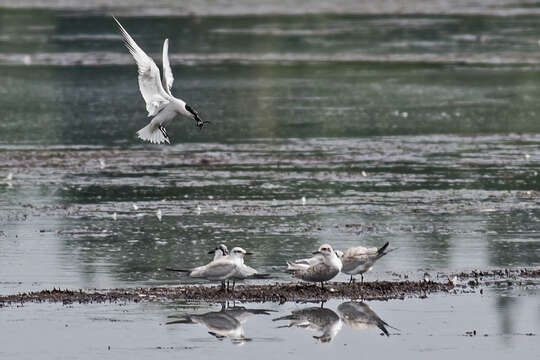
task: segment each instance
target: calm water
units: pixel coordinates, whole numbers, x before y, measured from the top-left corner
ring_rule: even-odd
[[[285,7],[274,0],[251,8],[239,1],[224,10],[210,2],[126,2],[127,6],[103,11],[98,2],[78,2],[52,1],[39,10],[26,7],[33,2],[0,1],[0,294],[47,288],[96,288],[171,285],[187,282],[161,269],[168,266],[191,267],[208,261],[207,251],[221,242],[255,252],[247,263],[275,276],[271,281],[290,281],[279,269],[288,259],[306,256],[325,241],[340,249],[359,244],[379,247],[387,241],[399,249],[381,260],[366,280],[395,279],[395,272],[415,278],[423,274],[473,269],[540,266],[540,209],[539,204],[540,134],[540,17],[538,4],[500,2],[472,5],[458,2],[451,8],[419,1],[399,10],[386,0],[368,5],[342,1],[329,10],[326,2]],[[83,344],[84,332],[63,329],[66,323],[90,328],[95,339],[84,345],[85,352],[106,352],[108,334],[133,334],[117,345],[124,358],[143,351],[154,357],[192,354],[205,359],[215,347],[227,344],[227,354],[251,354],[257,349],[278,349],[286,356],[356,347],[355,338],[364,338],[369,355],[380,349],[423,357],[434,354],[454,357],[464,343],[472,353],[494,348],[503,355],[517,349],[530,356],[534,337],[514,335],[539,331],[537,306],[532,291],[519,288],[515,294],[488,293],[485,297],[440,297],[427,301],[376,303],[372,306],[391,325],[401,329],[399,336],[381,337],[378,331],[358,331],[344,324],[332,347],[320,346],[305,329],[282,328],[270,319],[287,315],[296,305],[260,305],[278,312],[253,318],[254,330],[245,332],[255,340],[238,347],[207,335],[208,329],[197,325],[164,325],[174,313],[188,311],[178,304],[73,306],[36,305],[1,311],[13,330],[4,353],[13,357],[21,347],[14,339],[23,329],[58,335],[65,330],[74,340],[61,350],[67,357]],[[179,120],[169,126],[172,146],[151,146],[138,141],[134,133],[148,121],[136,81],[136,68],[108,14],[115,13],[134,38],[160,64],[161,41],[168,36],[175,81],[173,93],[189,102],[212,125],[199,132],[191,121]],[[461,335],[484,323],[490,336],[470,339]],[[56,342],[44,337],[28,358]],[[202,312],[220,307],[189,304]],[[153,333],[147,342],[139,342],[142,334]],[[463,324],[474,313],[480,320]],[[328,305],[337,314],[338,302]],[[59,314],[57,323],[47,322]]]
[[[219,355],[224,359],[257,357],[263,359],[288,358],[366,357],[432,359],[434,355],[442,359],[454,359],[461,356],[489,356],[494,359],[504,359],[517,354],[530,360],[538,355],[538,334],[531,336],[531,332],[539,328],[538,309],[534,296],[522,297],[508,294],[499,298],[488,296],[472,295],[448,297],[438,296],[425,300],[414,300],[364,303],[329,301],[322,310],[318,304],[229,304],[229,309],[223,310],[219,304],[150,303],[138,305],[76,305],[68,307],[56,304],[31,305],[15,309],[4,309],[1,313],[3,326],[10,329],[3,336],[4,342],[0,354],[6,358],[28,359],[39,358],[90,358],[97,356],[118,359],[129,359],[140,356],[162,359],[185,357],[200,359],[211,359]],[[377,319],[387,324],[388,337],[369,319]],[[189,316],[197,323],[185,323]],[[293,320],[279,319],[292,316]]]

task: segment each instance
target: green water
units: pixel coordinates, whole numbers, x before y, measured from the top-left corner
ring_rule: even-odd
[[[430,3],[421,12],[409,3],[402,14],[386,2],[373,3],[375,11],[344,1],[331,12],[316,2],[310,15],[304,3],[276,12],[277,2],[254,6],[251,13],[237,3],[218,16],[218,4],[185,2],[184,7],[163,2],[132,8],[101,9],[89,1],[86,10],[76,10],[71,3],[42,5],[45,9],[12,9],[14,2],[0,3],[0,294],[48,288],[99,288],[166,285],[192,282],[162,270],[166,267],[192,267],[210,261],[207,252],[219,243],[243,247],[255,254],[245,261],[261,271],[272,273],[272,281],[292,281],[282,270],[286,260],[307,256],[325,241],[342,250],[355,245],[380,246],[386,242],[398,249],[382,259],[365,280],[396,279],[396,273],[418,278],[427,271],[433,274],[475,269],[540,266],[540,211],[538,205],[540,160],[539,81],[540,22],[536,4],[463,5],[442,9]],[[134,134],[148,121],[136,77],[136,67],[109,15],[115,12],[136,41],[161,65],[160,55],[163,38],[170,38],[170,57],[176,81],[172,93],[185,100],[212,124],[200,132],[190,120],[178,119],[168,127],[172,146],[154,146],[142,143]],[[485,325],[498,335],[485,343],[502,341],[497,354],[505,354],[519,347],[524,355],[530,354],[529,338],[518,334],[538,331],[538,323],[531,322],[524,328],[507,327],[514,311],[503,305],[522,295],[531,310],[534,292],[523,288],[515,294],[489,293],[486,300],[492,305],[479,318],[501,317],[501,325]],[[394,337],[409,354],[458,354],[466,329],[452,324],[450,351],[446,352],[446,332],[423,331],[396,315],[389,322],[410,335]],[[171,341],[149,341],[146,348],[188,346],[201,347],[195,358],[206,358],[216,344],[226,343],[181,328],[161,327],[160,336],[170,336]],[[298,329],[290,343],[284,330],[263,332],[255,342],[274,350],[279,343],[313,354],[313,338]],[[444,313],[458,300],[463,320],[478,312],[482,300],[467,311],[466,297],[445,298],[429,304]],[[36,317],[38,322],[57,316],[32,307],[18,314],[8,310],[13,325]],[[73,315],[80,326],[94,324],[92,309],[63,309],[61,322]],[[431,312],[414,303],[411,317],[429,318]],[[168,321],[151,309],[152,325]],[[148,325],[137,316],[135,334]],[[446,327],[445,314],[431,328]],[[345,331],[350,346],[358,333]],[[121,356],[132,354],[134,348],[124,345]],[[19,351],[12,346],[3,353],[13,357]],[[377,349],[370,347],[365,352],[375,356]],[[93,351],[91,347],[81,353],[85,358]],[[164,357],[179,354],[169,349]],[[99,338],[100,352],[106,344]]]

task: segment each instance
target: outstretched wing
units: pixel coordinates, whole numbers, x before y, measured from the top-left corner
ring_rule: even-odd
[[[155,116],[164,106],[170,102],[170,96],[165,92],[161,83],[160,74],[159,70],[155,63],[135,42],[115,17],[113,17],[119,27],[124,39],[125,45],[135,60],[138,66],[138,79],[140,91],[146,103],[146,109],[148,112],[148,116]]]
[[[163,86],[165,90],[168,94],[172,96],[171,91],[174,80],[168,56],[168,39],[165,39],[163,46],[162,60],[163,64]]]

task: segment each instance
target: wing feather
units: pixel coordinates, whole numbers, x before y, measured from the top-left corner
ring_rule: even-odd
[[[140,91],[146,103],[146,109],[148,112],[148,116],[155,116],[164,106],[170,102],[170,96],[165,91],[161,83],[161,79],[159,69],[153,60],[140,48],[115,17],[113,17],[119,27],[121,33],[124,38],[124,43],[127,48],[135,60],[138,66],[138,79]]]
[[[222,261],[216,260],[218,261],[213,261],[207,265],[195,269],[191,272],[190,276],[195,278],[200,277],[212,280],[218,280],[225,279],[232,276],[234,271],[237,269],[236,265],[230,262]]]
[[[367,256],[372,255],[377,253],[377,249],[376,247],[368,248],[360,246],[358,247],[353,247],[346,250],[344,256],[348,257],[351,256],[360,256],[364,255]]]
[[[162,63],[163,61],[163,85],[167,93],[172,96],[171,91],[174,80],[174,79],[168,56],[168,39],[165,39],[163,46]]]

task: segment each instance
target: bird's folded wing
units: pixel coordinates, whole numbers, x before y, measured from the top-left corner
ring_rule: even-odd
[[[304,259],[300,259],[296,260],[291,264],[295,265],[299,265],[302,266],[302,265],[306,266],[310,266],[312,264],[312,260],[308,258]]]
[[[163,46],[162,62],[163,64],[163,86],[165,90],[168,94],[172,96],[171,91],[174,80],[174,79],[168,56],[168,39],[165,39]]]
[[[363,263],[367,262],[370,258],[370,254],[360,254],[358,255],[349,256],[345,258],[344,257],[344,262],[349,263],[353,263],[357,266],[362,263]],[[374,255],[372,254],[371,254],[372,256]]]
[[[328,266],[323,262],[320,263],[316,264],[304,269],[299,269],[293,272],[293,276],[304,280],[311,281],[320,281],[316,279],[326,275],[328,271]]]
[[[170,97],[165,91],[161,83],[160,72],[156,64],[135,42],[123,27],[117,19],[113,17],[119,27],[124,39],[125,45],[135,60],[138,66],[138,78],[140,91],[146,103],[146,109],[148,112],[148,116],[155,116],[164,106],[170,102]]]
[[[237,267],[234,263],[226,262],[222,262],[218,261],[214,261],[205,266],[200,269],[196,269],[189,275],[195,277],[203,277],[211,279],[220,278],[224,277],[230,274],[235,271]]]
[[[310,258],[300,259],[299,259],[294,262],[294,264],[301,265],[306,265],[310,266],[315,265],[322,262],[324,258],[319,254],[318,254]]]
[[[347,249],[344,255],[344,256],[348,257],[349,256],[355,256],[368,255],[377,253],[377,248],[374,247],[370,248],[363,247],[359,246],[360,247],[355,247]]]

